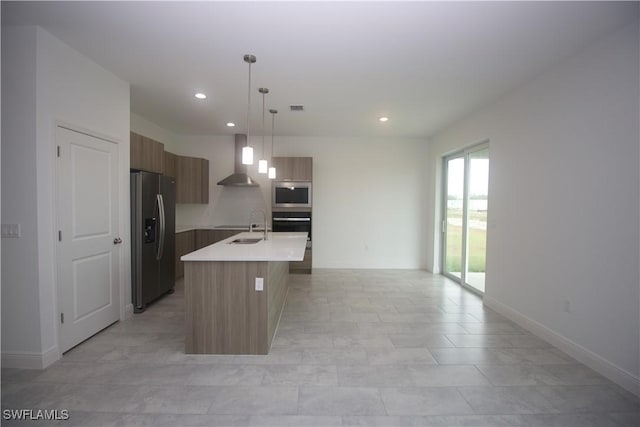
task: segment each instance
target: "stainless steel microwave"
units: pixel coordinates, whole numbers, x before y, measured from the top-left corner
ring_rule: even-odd
[[[295,208],[299,207],[304,208],[312,208],[312,182],[301,182],[287,181],[285,182],[272,182],[272,207],[277,208]]]

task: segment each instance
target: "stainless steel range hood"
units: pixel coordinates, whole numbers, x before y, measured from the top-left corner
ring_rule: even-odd
[[[235,134],[234,173],[225,178],[217,183],[218,185],[240,187],[257,187],[260,185],[253,179],[247,175],[247,166],[242,164],[242,149],[246,144],[247,136],[243,134]]]

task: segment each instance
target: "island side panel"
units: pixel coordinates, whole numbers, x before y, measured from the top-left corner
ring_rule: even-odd
[[[255,277],[263,277],[267,283],[268,266],[266,262],[245,262],[239,261],[221,262],[185,262],[185,352],[191,354],[267,354],[269,350],[267,292],[268,286],[265,282],[265,291],[255,291]]]
[[[269,272],[267,288],[268,292],[268,329],[269,347],[271,346],[285,301],[288,290],[289,266],[289,262],[269,262],[268,267]]]

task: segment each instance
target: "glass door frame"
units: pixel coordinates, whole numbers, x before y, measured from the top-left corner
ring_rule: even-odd
[[[467,245],[468,245],[468,210],[470,179],[470,155],[475,152],[489,148],[489,140],[486,140],[472,145],[462,150],[445,155],[442,159],[442,194],[441,201],[442,207],[441,211],[440,240],[440,262],[441,274],[460,284],[463,287],[483,297],[483,292],[467,284],[467,275],[469,256]],[[448,161],[458,158],[464,158],[464,165],[462,219],[461,265],[460,278],[446,271],[447,226],[447,218],[448,172]]]

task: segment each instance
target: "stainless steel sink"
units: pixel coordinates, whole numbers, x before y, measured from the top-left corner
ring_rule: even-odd
[[[233,240],[228,244],[253,244],[257,243],[262,240],[264,239],[260,237],[247,237],[245,238],[238,238]]]

